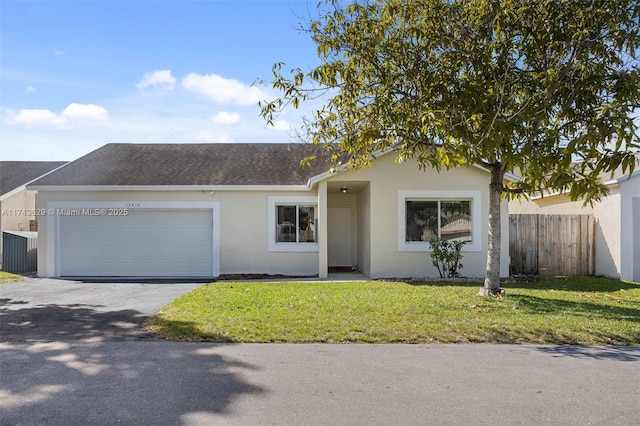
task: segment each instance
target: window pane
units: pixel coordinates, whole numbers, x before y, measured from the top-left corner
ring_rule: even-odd
[[[314,232],[315,212],[315,207],[311,206],[299,206],[299,217],[298,221],[299,229],[299,239],[298,241],[302,243],[307,242],[315,242]]]
[[[430,241],[438,238],[438,201],[406,201],[406,242],[417,241]]]
[[[469,200],[463,201],[441,201],[441,221],[440,234],[442,239],[448,240],[471,241],[472,230],[471,211],[471,204]]]
[[[296,242],[296,206],[277,206],[277,242]]]

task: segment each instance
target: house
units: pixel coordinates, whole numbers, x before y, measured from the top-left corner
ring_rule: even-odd
[[[35,192],[26,190],[25,185],[38,178],[62,166],[67,162],[20,161],[0,161],[0,231],[35,231],[36,224],[35,219]],[[0,238],[0,260],[2,257],[2,238]]]
[[[632,281],[640,282],[640,177],[639,172],[635,172],[631,175],[625,174],[619,170],[602,178],[610,193],[599,202],[585,206],[583,200],[572,201],[567,193],[553,193],[542,196],[534,196],[527,200],[514,200],[509,203],[509,214],[592,214],[596,220],[595,241],[595,275]]]
[[[428,244],[420,234],[453,234],[468,241],[464,248],[463,275],[483,277],[486,265],[489,186],[489,172],[474,166],[445,171],[421,170],[411,161],[397,165],[393,153],[380,155],[369,169],[334,169],[321,147],[307,144],[109,144],[32,183],[29,188],[38,191],[37,206],[48,214],[39,217],[38,272],[42,277],[213,277],[223,274],[277,274],[327,277],[330,270],[356,269],[373,278],[439,276],[428,255]],[[508,275],[508,234],[503,233],[501,274]],[[309,168],[300,168],[300,160],[315,153],[318,157]],[[507,229],[507,203],[502,203],[503,229]]]

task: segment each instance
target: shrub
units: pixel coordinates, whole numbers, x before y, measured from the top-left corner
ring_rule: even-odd
[[[450,240],[446,240],[439,238],[429,242],[431,249],[431,256],[433,265],[437,267],[441,278],[453,278],[460,277],[458,270],[463,268],[461,261],[462,257],[461,250],[466,241]]]

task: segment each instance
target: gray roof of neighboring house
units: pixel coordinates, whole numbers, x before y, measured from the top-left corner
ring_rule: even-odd
[[[306,185],[309,178],[327,171],[332,167],[329,157],[320,147],[312,144],[264,144],[260,143],[240,144],[128,144],[114,143],[106,145],[70,163],[66,166],[34,182],[32,186],[122,186],[133,185],[148,186],[169,185],[173,186],[254,185]],[[312,162],[311,167],[300,168],[300,160],[311,155],[317,155],[318,159]]]
[[[66,164],[67,162],[24,161],[23,161],[0,161],[0,196],[24,185],[53,170]]]

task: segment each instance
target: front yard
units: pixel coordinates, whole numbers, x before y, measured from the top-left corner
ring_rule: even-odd
[[[546,278],[537,282],[507,284],[505,298],[482,298],[477,295],[480,283],[428,283],[372,281],[368,282],[288,282],[276,283],[218,282],[203,286],[166,306],[145,324],[146,328],[167,339],[185,341],[244,342],[305,342],[440,343],[465,342],[573,344],[596,345],[640,345],[640,284],[597,278]]]

